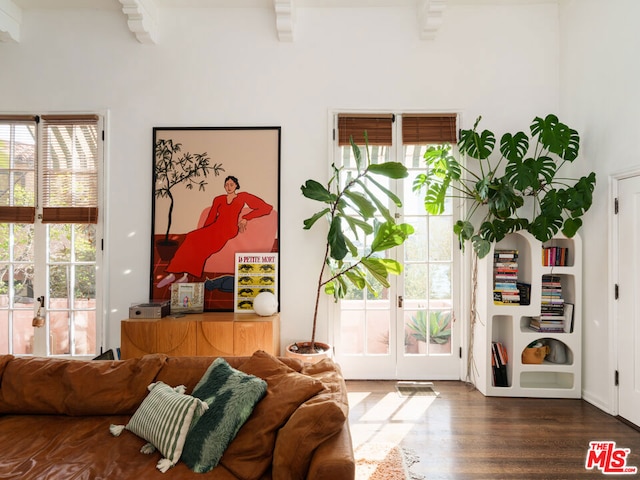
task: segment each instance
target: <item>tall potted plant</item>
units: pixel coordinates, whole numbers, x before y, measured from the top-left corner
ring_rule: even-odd
[[[207,175],[213,170],[214,175],[218,176],[223,169],[221,164],[210,165],[210,159],[206,153],[194,154],[187,152],[181,153],[181,143],[175,143],[170,139],[157,139],[155,146],[154,180],[155,188],[154,194],[156,198],[168,198],[170,202],[168,211],[167,226],[164,239],[158,240],[157,245],[160,257],[165,260],[172,258],[178,243],[169,239],[169,233],[171,228],[174,205],[173,188],[180,184],[185,183],[185,188],[190,189],[196,188],[203,192],[207,184],[206,179]]]
[[[535,117],[530,126],[530,135],[522,131],[503,134],[496,151],[496,135],[490,130],[477,131],[481,117],[478,117],[472,129],[461,130],[458,143],[459,159],[455,157],[450,145],[431,146],[424,155],[428,171],[414,180],[414,191],[424,191],[425,210],[435,215],[443,213],[447,197],[458,197],[466,201],[468,209],[465,218],[454,223],[454,232],[463,248],[467,241],[471,242],[475,253],[473,278],[476,278],[477,259],[485,257],[491,251],[491,244],[502,240],[507,234],[524,229],[544,243],[560,232],[569,238],[574,236],[582,225],[582,216],[591,208],[596,181],[594,171],[577,179],[562,177],[559,172],[565,164],[573,162],[578,158],[580,141],[579,133],[560,121],[557,116],[550,114],[543,118]],[[477,289],[474,282],[472,291],[468,345],[467,376],[471,376],[473,359],[473,333],[477,315],[475,310]]]
[[[361,290],[366,288],[377,297],[381,289],[389,287],[388,275],[401,273],[402,265],[395,260],[383,257],[384,252],[403,243],[415,231],[411,225],[397,222],[386,205],[387,198],[400,208],[402,204],[398,197],[376,180],[376,176],[398,179],[408,177],[406,166],[398,162],[371,163],[366,132],[365,133],[365,158],[351,137],[350,141],[356,168],[353,172],[332,165],[333,173],[326,186],[315,180],[307,180],[301,187],[303,196],[321,204],[321,209],[312,216],[304,221],[304,230],[311,229],[321,218],[326,221],[328,229],[321,266],[317,282],[310,341],[297,342],[287,347],[287,354],[301,354],[308,356],[324,349],[316,340],[316,334],[319,306],[323,292],[333,297],[335,301],[345,297],[351,286]],[[365,236],[372,236],[371,242],[365,250],[354,242],[362,242]]]

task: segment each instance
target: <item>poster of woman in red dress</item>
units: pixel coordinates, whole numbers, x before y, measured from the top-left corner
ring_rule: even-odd
[[[230,240],[247,231],[249,223],[252,219],[268,215],[274,208],[256,196],[246,192],[238,192],[240,185],[238,179],[233,176],[227,176],[224,183],[225,194],[215,197],[203,226],[188,233],[166,268],[167,276],[157,284],[159,289],[174,282],[189,282],[189,275],[197,278],[202,277],[206,260],[212,255],[222,249]],[[248,206],[248,212],[244,214],[240,213]],[[183,274],[179,278],[175,274]]]
[[[150,293],[150,301],[167,300],[171,297],[171,284],[204,282],[204,310],[209,311],[234,311],[234,297],[235,254],[245,252],[279,252],[279,193],[280,127],[154,127],[154,183]]]

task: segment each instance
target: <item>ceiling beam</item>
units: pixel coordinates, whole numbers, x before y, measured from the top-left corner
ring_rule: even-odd
[[[294,38],[295,8],[293,4],[293,0],[274,0],[274,8],[276,16],[276,29],[279,40],[285,42],[292,42]]]
[[[441,26],[443,22],[443,13],[446,8],[447,0],[419,0],[418,7],[418,17],[420,38],[424,40],[431,40],[435,38],[438,30]]]
[[[157,7],[154,0],[119,0],[123,7],[122,11],[127,15],[128,19],[127,23],[129,28],[134,34],[139,42],[145,44],[158,44]]]
[[[22,17],[22,10],[11,0],[0,0],[0,42],[5,42],[18,43],[20,40],[20,36]]]

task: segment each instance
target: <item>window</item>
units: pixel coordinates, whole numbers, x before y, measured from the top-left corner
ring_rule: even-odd
[[[101,117],[94,115],[0,116],[0,333],[0,353],[48,355],[93,355],[98,351],[99,325],[97,317],[101,300],[99,278],[96,273],[101,263],[100,239],[102,235],[99,210],[101,188],[99,180],[102,160],[102,136]],[[32,322],[41,299],[46,323],[43,328],[34,328]]]

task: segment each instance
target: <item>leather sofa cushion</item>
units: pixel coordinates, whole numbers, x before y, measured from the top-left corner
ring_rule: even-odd
[[[72,416],[133,414],[146,396],[148,392],[147,387],[154,379],[167,359],[166,355],[159,353],[123,361],[99,361],[91,362],[67,359],[32,357],[12,358],[5,367],[0,390],[0,413],[33,414],[63,414]],[[28,383],[22,380],[29,377]]]
[[[3,374],[7,364],[14,358],[13,355],[6,354],[8,355],[0,355],[0,383],[2,380]]]
[[[302,373],[321,381],[324,385],[324,389],[301,405],[291,416],[287,422],[279,431],[274,451],[273,462],[273,480],[298,480],[304,478],[309,468],[314,453],[317,447],[342,430],[348,415],[348,401],[345,384],[338,365],[326,359],[316,364],[308,364],[302,369]]]
[[[240,430],[223,455],[220,464],[239,478],[246,480],[255,480],[263,476],[272,464],[274,447],[278,430],[301,404],[323,389],[322,382],[297,372],[278,359],[263,351],[258,351],[247,361],[237,368],[241,371],[264,379],[267,383],[267,393],[257,405],[252,414]]]

